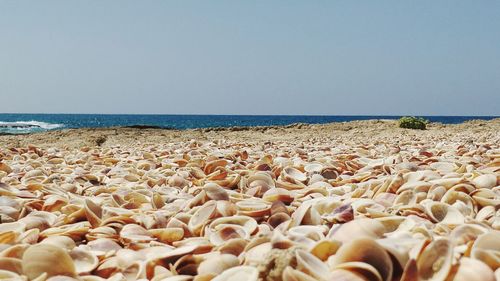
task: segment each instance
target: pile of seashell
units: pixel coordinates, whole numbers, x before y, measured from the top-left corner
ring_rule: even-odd
[[[224,141],[194,141],[139,147],[118,146],[75,149],[52,148],[44,150],[35,147],[0,149],[0,280],[70,281],[127,280],[180,281],[282,280],[286,281],[331,280],[482,280],[500,280],[500,150],[498,144],[463,144],[440,142],[429,144],[414,142],[347,146],[314,142],[304,143],[297,147],[288,142],[252,144]]]

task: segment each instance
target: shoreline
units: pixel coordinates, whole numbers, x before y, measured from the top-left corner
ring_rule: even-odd
[[[490,120],[471,120],[457,124],[446,124],[434,122],[429,123],[426,130],[399,129],[397,120],[382,120],[378,119],[328,123],[322,124],[312,124],[298,123],[282,126],[217,127],[190,129],[139,128],[123,127],[62,129],[14,135],[0,135],[1,146],[11,146],[17,147],[29,145],[34,145],[43,147],[56,146],[74,147],[112,145],[131,145],[139,143],[178,142],[188,141],[192,139],[203,140],[215,140],[223,138],[229,141],[243,141],[255,142],[271,140],[294,142],[302,142],[312,137],[323,138],[328,141],[336,140],[344,142],[352,140],[368,144],[374,141],[390,141],[399,140],[403,141],[413,137],[422,138],[440,138],[452,140],[462,138],[478,141],[491,139],[500,141],[500,117]]]
[[[241,131],[246,130],[257,130],[277,128],[291,128],[299,126],[319,126],[339,124],[348,124],[352,123],[355,124],[361,122],[392,122],[397,123],[399,119],[368,119],[364,120],[338,121],[323,123],[313,123],[297,122],[285,125],[268,125],[228,126],[216,126],[210,127],[188,128],[178,128],[166,126],[161,126],[145,124],[138,124],[118,126],[100,127],[89,127],[71,128],[61,127],[63,128],[49,129],[44,131],[40,131],[21,133],[1,133],[7,135],[25,135],[45,133],[55,131],[78,130],[100,130],[123,129],[135,129],[142,130],[147,129],[158,130],[181,131],[201,130],[208,131],[233,131],[237,130]],[[458,125],[470,123],[485,122],[500,122],[500,116],[488,120],[484,119],[472,119],[457,123],[429,122],[428,125],[442,125],[446,126],[451,125]]]
[[[191,130],[195,129],[212,130],[223,130],[226,128],[230,130],[246,130],[246,128],[285,127],[301,124],[310,125],[322,125],[334,123],[346,123],[360,121],[396,121],[405,116],[388,115],[386,116],[368,115],[268,115],[206,115],[207,116],[223,117],[227,116],[240,117],[302,117],[306,118],[302,120],[288,120],[288,122],[261,122],[264,120],[240,120],[242,123],[218,120],[215,124],[204,124],[204,120],[198,120],[195,122],[201,127],[196,127],[192,124],[186,125],[178,120],[164,120],[160,122],[153,120],[146,121],[134,120],[127,120],[120,124],[116,124],[107,120],[99,120],[98,125],[87,123],[78,123],[58,118],[52,120],[44,119],[36,120],[31,117],[24,118],[32,120],[8,120],[6,121],[2,119],[3,113],[0,113],[0,134],[5,134],[16,135],[37,133],[57,130],[80,129],[96,129],[101,128],[105,129],[126,128],[151,129],[178,130]],[[459,124],[478,121],[485,122],[500,119],[500,116],[437,116],[419,116],[429,121],[429,123],[447,124]],[[159,118],[166,116],[205,116],[205,115],[158,115]],[[311,117],[324,117],[329,120],[306,120]],[[57,116],[61,114],[45,114],[48,116],[52,115]],[[154,115],[136,115],[139,116],[156,116]],[[109,115],[112,116],[122,116],[120,115]],[[333,117],[339,119],[330,119]],[[349,119],[354,117],[358,119]],[[17,114],[22,116],[25,114]]]

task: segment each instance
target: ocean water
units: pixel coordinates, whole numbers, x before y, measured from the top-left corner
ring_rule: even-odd
[[[108,127],[140,125],[156,126],[165,128],[184,129],[215,127],[250,126],[288,125],[295,123],[303,123],[320,124],[324,123],[376,119],[398,119],[402,116],[292,116],[278,115],[280,116],[251,115],[123,115],[87,114],[0,114],[0,133],[26,133],[71,128]],[[421,116],[433,122],[439,122],[449,124],[453,124],[475,119],[490,120],[499,116]]]

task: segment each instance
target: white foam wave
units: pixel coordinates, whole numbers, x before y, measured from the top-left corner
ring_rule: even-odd
[[[9,132],[22,132],[39,131],[50,130],[60,128],[65,126],[62,124],[44,122],[32,120],[30,121],[16,121],[12,122],[0,121],[0,131]]]

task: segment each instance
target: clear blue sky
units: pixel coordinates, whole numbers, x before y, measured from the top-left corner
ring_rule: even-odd
[[[0,0],[0,112],[83,113],[304,114],[357,114],[474,115],[500,115],[500,1],[472,1],[468,0],[430,1],[346,1],[187,1],[96,1],[37,1]]]

